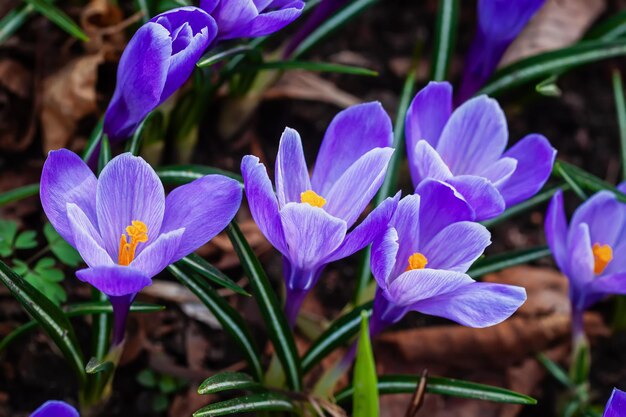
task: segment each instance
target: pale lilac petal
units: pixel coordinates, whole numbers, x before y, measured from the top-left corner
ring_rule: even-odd
[[[518,162],[516,159],[508,157],[503,157],[494,163],[486,167],[479,175],[487,179],[492,182],[494,186],[500,189],[500,186],[506,182],[513,174],[517,168]]]
[[[178,260],[181,252],[179,248],[183,242],[186,233],[186,229],[179,229],[166,233],[162,234],[144,250],[130,263],[129,267],[141,271],[146,277],[153,277],[174,261]]]
[[[104,244],[98,232],[87,216],[77,204],[67,203],[67,216],[72,231],[73,241],[76,248],[85,262],[90,267],[113,265],[114,261],[104,248]]]
[[[344,241],[347,229],[345,221],[333,217],[320,208],[304,203],[288,203],[280,212],[289,259],[294,267],[307,270],[313,270]]]
[[[242,196],[242,186],[238,181],[221,175],[208,175],[185,185],[176,188],[168,195],[165,201],[165,211],[163,223],[161,229],[161,233],[166,233],[181,228],[185,230],[178,250],[172,259],[177,260],[191,253],[206,243],[229,225],[240,207]]]
[[[254,156],[248,155],[243,158],[241,165],[241,169],[244,180],[244,184],[246,195],[252,216],[262,233],[274,247],[284,254],[288,254],[282,224],[280,219],[278,202],[271,183],[264,165],[260,163],[258,158]]]
[[[393,217],[400,198],[400,191],[394,197],[390,197],[386,199],[377,207],[357,226],[350,232],[347,235],[343,242],[325,261],[327,263],[341,259],[351,255],[362,249],[384,232]]]
[[[626,193],[626,181],[625,181],[621,183],[620,183],[617,187],[618,190],[623,193]]]
[[[594,257],[592,251],[592,245],[590,240],[589,229],[586,223],[580,223],[576,228],[571,227],[568,239],[568,258],[567,269],[563,271],[568,277],[570,281],[570,295],[572,300],[575,305],[581,302],[585,290],[585,286],[594,279]]]
[[[599,276],[589,282],[585,289],[585,308],[589,307],[593,304],[606,296],[615,294],[626,295],[626,272],[622,272],[608,275]]]
[[[435,296],[451,292],[461,287],[476,282],[471,278],[463,273],[425,268],[426,269],[418,269],[405,272],[388,284],[388,287],[383,291],[386,298],[391,302],[399,306],[408,306]]]
[[[395,228],[389,227],[386,232],[372,243],[371,259],[370,261],[372,273],[377,282],[379,287],[383,290],[387,290],[387,285],[394,266],[396,262],[397,254],[399,249],[398,234]]]
[[[526,292],[524,288],[515,286],[492,283],[483,283],[477,282],[461,286],[449,292],[415,303],[411,308],[422,313],[446,318],[468,327],[483,328],[497,324],[509,318],[526,300]]]
[[[112,266],[101,266],[93,268],[82,269],[76,272],[77,279],[90,284],[108,296],[112,297],[123,296],[137,293],[142,289],[152,283],[151,278],[142,273],[143,272],[127,266],[114,265]]]
[[[255,18],[249,25],[241,26],[236,30],[229,34],[229,38],[240,37],[257,37],[269,35],[282,29],[298,18],[301,14],[304,7],[304,2],[300,1],[294,1],[292,6],[273,11],[262,13]]]
[[[452,178],[446,181],[455,188],[472,207],[475,213],[475,220],[480,221],[494,218],[503,212],[505,208],[505,202],[500,193],[490,181],[482,177],[471,175],[460,175]]]
[[[65,149],[51,151],[44,165],[41,177],[40,192],[41,203],[48,219],[60,235],[68,242],[75,247],[73,236],[67,217],[66,208],[68,203],[73,203],[77,205],[84,211],[91,223],[97,226],[96,205],[96,193],[97,179],[87,165],[74,153]]]
[[[449,168],[434,148],[426,140],[421,140],[417,142],[413,151],[407,150],[408,154],[408,160],[412,179],[414,186],[418,185],[424,180],[428,178],[438,180],[445,181],[453,176]]]
[[[286,128],[281,138],[275,166],[276,192],[280,206],[283,206],[290,202],[301,202],[301,193],[311,189],[311,184],[302,146],[300,135],[294,129]]]
[[[421,251],[420,228],[425,225],[420,217],[421,213],[420,211],[423,200],[420,195],[409,195],[400,200],[394,217],[391,224],[395,229],[398,236],[397,240],[399,246],[395,258],[396,263],[392,271],[388,276],[393,279],[403,273],[407,269],[409,257],[415,253]]]
[[[428,268],[454,271],[465,273],[474,262],[482,255],[486,247],[491,244],[490,235],[489,231],[483,226],[477,223],[465,221],[452,224],[446,227],[424,246],[423,253],[426,257],[428,261]]]
[[[390,147],[393,142],[392,122],[379,102],[371,102],[350,107],[338,113],[329,125],[319,151],[311,180],[313,188],[319,194],[324,195],[328,193],[336,181],[360,158],[372,149]]]
[[[626,415],[626,392],[616,389],[614,389],[608,401],[604,412],[603,417],[622,417]]]
[[[142,221],[147,227],[148,238],[153,239],[159,234],[165,210],[165,196],[162,183],[151,166],[140,157],[136,157],[129,153],[125,153],[116,157],[108,163],[102,171],[98,183],[96,194],[96,207],[100,232],[106,249],[110,256],[114,258],[118,256],[120,238],[132,221]],[[144,246],[140,244],[138,253]]]
[[[572,217],[570,231],[576,228],[583,223],[588,224],[591,244],[598,243],[602,245],[607,244],[613,247],[620,236],[625,218],[626,205],[618,201],[613,193],[606,191],[602,191],[595,194],[578,208]]]
[[[614,257],[609,263],[603,273],[603,275],[608,275],[617,273],[626,272],[626,256],[621,255],[626,253],[626,241],[623,237],[618,240],[617,246],[612,247]]]
[[[31,414],[30,417],[79,417],[78,411],[72,406],[64,402],[52,400],[53,401],[47,401]]]
[[[566,216],[564,208],[562,190],[558,190],[552,198],[546,214],[544,226],[546,239],[555,260],[561,271],[567,274],[567,268],[569,260],[567,245],[567,235],[568,233]]]
[[[394,151],[392,148],[375,148],[358,159],[335,183],[326,196],[326,203],[324,209],[333,216],[343,219],[350,228],[358,218],[374,196],[384,181],[388,164]]]
[[[498,185],[498,187],[505,200],[508,207],[519,203],[527,199],[537,193],[543,186],[550,176],[556,155],[556,151],[544,136],[537,134],[529,134],[504,153],[503,157],[509,157],[517,160],[517,166],[515,171],[509,179]]]
[[[436,148],[441,134],[452,112],[452,87],[450,83],[446,82],[438,82],[430,81],[428,85],[418,92],[414,98],[407,112],[405,123],[405,130],[407,150],[407,154],[411,155],[418,141],[424,140],[434,148]]]
[[[500,158],[507,144],[508,138],[508,130],[505,116],[497,101],[486,96],[480,96],[466,102],[454,111],[444,129],[436,149],[452,172],[457,175],[477,173]]]

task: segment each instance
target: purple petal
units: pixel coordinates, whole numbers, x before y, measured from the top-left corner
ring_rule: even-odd
[[[461,221],[473,221],[475,218],[475,214],[472,208],[463,198],[451,185],[438,181],[430,180],[426,180],[417,187],[416,193],[420,195],[422,199],[420,213],[420,235],[419,239],[422,246],[442,230],[450,224]]]
[[[587,309],[596,302],[609,295],[626,295],[626,272],[612,274],[596,277],[595,279],[591,280],[585,288],[585,303],[584,308]]]
[[[408,195],[399,202],[396,212],[391,224],[395,228],[397,235],[398,248],[395,258],[396,263],[391,273],[386,276],[393,278],[398,276],[404,272],[408,265],[408,259],[413,254],[421,251],[420,228],[425,225],[420,216],[420,208],[423,200],[420,195]]]
[[[300,135],[294,129],[286,128],[281,138],[275,166],[276,192],[280,206],[283,206],[290,202],[301,202],[301,193],[311,189],[311,184],[302,146]]]
[[[68,203],[67,208],[67,215],[72,231],[74,244],[83,259],[89,267],[114,265],[114,261],[104,248],[104,244],[98,232],[86,215],[76,204]]]
[[[311,12],[305,22],[300,25],[296,33],[290,38],[289,42],[282,56],[288,59],[298,47],[304,39],[324,22],[337,10],[345,4],[349,0],[322,0]]]
[[[517,162],[517,166],[511,177],[500,185],[498,187],[507,204],[508,208],[527,199],[537,193],[543,186],[550,176],[556,155],[556,151],[544,136],[537,134],[531,134],[526,136],[516,144],[503,154],[506,157],[514,158]]]
[[[508,130],[505,116],[497,101],[486,96],[480,96],[466,102],[454,111],[444,129],[436,149],[452,172],[456,175],[469,174],[476,174],[486,167],[499,159],[507,144],[508,138]]]
[[[342,219],[351,227],[377,192],[385,178],[388,164],[394,151],[392,148],[375,148],[368,152],[351,165],[347,170],[335,183],[326,196],[327,203],[324,209],[332,215]]]
[[[567,235],[568,233],[566,216],[563,203],[563,195],[562,190],[558,190],[552,198],[546,214],[544,228],[547,242],[557,264],[563,273],[568,274],[567,267],[569,259],[567,245]]]
[[[249,26],[254,19],[259,15],[257,8],[253,1],[249,0],[223,0],[212,10],[211,14],[217,23],[219,34],[219,38],[224,40],[238,37],[245,27]]]
[[[117,82],[115,91],[104,117],[104,131],[112,141],[122,140],[131,135],[141,121],[159,104],[166,81],[172,50],[171,40],[169,31],[161,25],[153,22],[148,22],[141,27],[130,40],[123,53],[119,63],[117,74]]]
[[[625,181],[621,183],[620,183],[617,187],[618,190],[623,193],[626,193],[626,181]]]
[[[286,245],[292,266],[305,270],[313,270],[344,241],[347,229],[345,221],[335,218],[320,208],[304,203],[288,203],[280,212],[281,219],[283,225]]]
[[[77,278],[82,281],[90,284],[105,294],[110,297],[123,296],[137,293],[142,289],[152,283],[151,278],[142,273],[143,272],[127,266],[114,265],[112,266],[103,266],[92,268],[83,269],[76,272]]]
[[[199,7],[209,14],[211,14],[218,5],[220,2],[220,0],[200,0]]]
[[[617,389],[613,389],[611,396],[608,400],[606,408],[604,412],[603,417],[623,417],[626,413],[626,393],[622,391]]]
[[[419,301],[428,299],[439,295],[448,293],[474,282],[469,276],[463,273],[425,268],[408,271],[403,273],[388,284],[388,286],[384,291],[384,296],[394,304],[400,306],[406,306],[413,305]]]
[[[304,7],[304,2],[300,1],[293,1],[291,6],[278,10],[262,13],[252,20],[249,25],[241,26],[229,34],[228,38],[243,37],[257,37],[269,35],[282,29],[298,18],[301,14]]]
[[[493,185],[499,189],[501,185],[505,183],[513,174],[517,168],[518,162],[515,158],[503,157],[480,172],[480,176],[484,177],[494,184]]]
[[[568,238],[569,257],[566,270],[566,273],[570,281],[570,292],[571,298],[574,304],[578,304],[582,299],[585,286],[594,279],[594,256],[592,252],[592,245],[590,239],[588,224],[583,223],[575,227],[571,226]]]
[[[465,273],[475,260],[479,258],[483,253],[486,247],[491,244],[490,235],[489,231],[483,226],[477,223],[465,221],[449,225],[440,232],[431,240],[425,244],[423,252],[427,259],[429,268],[447,270]]]
[[[46,402],[33,412],[30,417],[79,417],[78,411],[72,406],[64,402],[52,400]]]
[[[162,234],[152,243],[143,250],[131,263],[129,267],[139,271],[147,277],[152,277],[156,275],[173,262],[180,259],[180,247],[183,241],[187,229],[183,228]]]
[[[526,300],[526,290],[521,287],[500,284],[476,282],[459,287],[449,292],[415,303],[411,308],[422,313],[447,318],[465,326],[477,328],[483,328],[497,324],[509,318]]]
[[[445,181],[453,176],[449,168],[434,148],[426,140],[419,140],[412,151],[408,150],[408,159],[413,183],[416,187],[424,180],[429,178],[438,180]]]
[[[407,112],[405,123],[405,132],[407,148],[407,154],[411,155],[418,141],[423,140],[427,141],[433,148],[436,148],[442,132],[452,112],[452,87],[450,83],[446,82],[436,82],[430,81],[428,85],[418,92],[414,98]]]
[[[389,279],[396,261],[399,248],[398,239],[398,234],[395,228],[389,227],[386,232],[372,243],[371,259],[370,261],[372,273],[377,282],[379,287],[383,290],[387,288],[387,283]]]
[[[181,228],[185,229],[184,233],[177,251],[173,256],[174,261],[187,255],[206,243],[229,225],[240,207],[242,196],[242,187],[238,181],[221,175],[208,175],[185,185],[176,188],[168,195],[165,201],[165,213],[161,233],[165,233]]]
[[[372,149],[390,147],[393,142],[393,136],[391,120],[379,102],[372,102],[353,106],[338,113],[329,125],[319,151],[311,180],[314,190],[322,195],[327,194],[338,179],[360,158]]]
[[[93,173],[83,161],[74,153],[65,149],[50,152],[42,170],[40,189],[40,196],[43,209],[52,225],[63,238],[75,247],[73,236],[67,217],[66,208],[68,203],[73,203],[79,206],[85,213],[92,224],[97,225],[96,206],[96,192],[97,180]]]
[[[603,275],[607,275],[624,272],[626,271],[626,256],[614,256],[612,260],[608,264],[606,268],[603,272]],[[612,247],[613,255],[626,253],[626,241],[623,236],[617,242],[615,247]]]
[[[505,203],[500,193],[490,181],[482,177],[471,175],[460,175],[452,178],[446,181],[455,188],[471,206],[475,213],[475,220],[480,221],[490,219],[497,216],[503,212],[505,208]]]
[[[145,223],[149,239],[155,239],[160,231],[165,209],[165,198],[163,186],[157,175],[150,165],[141,158],[126,153],[116,157],[108,163],[102,171],[98,181],[96,196],[96,207],[100,232],[107,251],[114,260],[118,255],[120,238],[132,221],[136,220]],[[140,244],[137,249],[138,254],[146,245]]]
[[[400,191],[394,197],[390,197],[386,199],[377,207],[356,227],[348,234],[343,242],[325,261],[326,264],[349,256],[364,248],[385,231],[395,212],[400,198]]]
[[[254,156],[248,155],[243,158],[241,167],[246,195],[252,216],[262,233],[274,247],[284,254],[288,254],[282,225],[279,213],[279,206],[271,183],[264,165],[260,163],[258,158]]]
[[[595,194],[581,205],[575,212],[572,218],[570,230],[573,230],[583,223],[588,225],[591,243],[592,244],[598,243],[602,245],[607,244],[613,247],[620,236],[625,218],[626,205],[618,201],[613,193],[606,191],[602,191]]]

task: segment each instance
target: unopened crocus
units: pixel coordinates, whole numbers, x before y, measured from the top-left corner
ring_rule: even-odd
[[[507,151],[508,131],[506,118],[497,101],[486,96],[480,96],[469,100],[453,111],[452,104],[452,86],[446,82],[431,82],[414,97],[406,117],[406,145],[412,179],[415,187],[428,178],[444,181],[455,187],[475,210],[477,220],[485,220],[499,215],[507,208],[523,201],[538,192],[550,176],[556,153],[546,138],[539,134],[528,134]]]
[[[170,264],[189,254],[207,242],[229,224],[239,207],[242,195],[242,187],[237,181],[220,175],[209,175],[174,189],[166,198],[163,186],[154,170],[141,158],[128,153],[117,156],[108,163],[97,178],[77,155],[65,149],[50,152],[43,169],[40,194],[42,205],[49,220],[61,236],[79,251],[88,268],[77,271],[78,279],[89,283],[108,296],[113,306],[115,315],[113,343],[117,344],[123,341],[125,322],[130,305],[139,291],[151,283],[151,278]]]
[[[300,0],[200,0],[200,7],[212,16],[217,23],[218,31],[218,38],[222,40],[257,37],[269,35],[283,28],[299,17],[304,7],[304,2]]]
[[[544,4],[545,0],[478,0],[478,24],[477,31],[466,58],[461,86],[457,99],[457,103],[462,103],[476,93],[490,77],[496,68],[507,48],[519,34],[531,18]]]
[[[626,392],[619,390],[615,388],[612,392],[611,396],[608,401],[604,412],[603,417],[622,417],[626,416]]]
[[[399,203],[395,214],[386,232],[374,241],[372,247],[371,268],[378,285],[370,325],[370,332],[375,335],[390,325],[399,321],[410,311],[447,318],[469,327],[482,328],[500,323],[514,313],[526,300],[525,288],[502,284],[476,282],[465,272],[490,243],[490,234],[485,227],[472,221],[474,211],[450,185],[429,179],[419,186],[416,194],[404,197]]]
[[[564,209],[562,192],[558,191],[552,198],[545,218],[545,232],[547,241],[558,267],[569,280],[569,292],[572,314],[572,332],[574,345],[584,342],[583,315],[584,311],[606,296],[612,294],[626,294],[626,258],[619,255],[626,252],[626,235],[623,228],[626,223],[626,205],[618,201],[613,193],[606,191],[598,192],[576,209],[569,226]]]
[[[30,417],[79,417],[79,413],[74,407],[62,401],[51,400],[46,402],[33,412]]]
[[[197,7],[180,7],[156,16],[137,30],[125,49],[120,60],[117,72],[117,84],[112,98],[105,115],[103,129],[111,141],[119,141],[128,138],[149,113],[171,96],[190,76],[198,60],[217,35],[217,26],[214,19],[209,14]]]
[[[398,198],[389,198],[368,215],[359,225],[349,232],[383,182],[393,150],[391,121],[379,103],[368,103],[354,106],[339,113],[328,127],[311,178],[308,172],[299,135],[295,130],[286,129],[281,139],[275,168],[275,192],[264,165],[254,156],[245,156],[241,164],[246,194],[253,218],[269,242],[282,253],[287,294],[285,308],[288,319],[293,324],[305,296],[315,284],[326,264],[348,256],[368,245],[386,226],[394,211]]]

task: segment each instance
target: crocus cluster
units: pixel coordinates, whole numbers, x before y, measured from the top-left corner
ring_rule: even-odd
[[[499,323],[513,314],[526,299],[526,293],[523,288],[509,285],[476,282],[465,272],[490,243],[490,234],[485,227],[472,221],[474,217],[473,208],[449,185],[440,181],[428,180],[421,183],[415,194],[404,197],[399,203],[396,212],[385,233],[375,240],[372,246],[371,268],[378,285],[370,325],[371,334],[376,334],[400,320],[410,310],[453,320],[465,326],[481,328]]]
[[[170,10],[155,17],[141,27],[132,38],[123,53],[118,67],[116,88],[105,114],[103,129],[111,141],[121,141],[130,136],[149,113],[171,96],[188,79],[201,55],[212,45],[221,40],[243,37],[256,37],[270,34],[281,29],[297,18],[305,6],[302,0],[202,0],[199,7],[183,7]]]
[[[478,25],[476,34],[467,55],[463,74],[463,78],[457,101],[461,103],[468,99],[481,88],[495,70],[507,48],[523,29],[531,18],[544,4],[545,0],[478,0]]]
[[[253,218],[266,238],[283,254],[287,294],[285,310],[289,321],[293,324],[305,296],[317,281],[323,269],[328,263],[347,257],[369,244],[384,229],[393,214],[399,197],[387,199],[366,217],[360,224],[350,231],[383,182],[393,150],[391,121],[379,103],[367,103],[354,106],[339,113],[329,125],[318,154],[312,176],[309,175],[299,134],[295,130],[286,129],[281,139],[275,169],[275,192],[265,168],[256,156],[245,156],[241,165],[247,198]]]
[[[104,168],[98,179],[78,156],[70,151],[62,149],[50,153],[43,168],[40,195],[43,208],[51,223],[63,238],[78,250],[88,267],[77,272],[78,279],[89,283],[108,296],[113,306],[115,315],[113,345],[118,344],[124,339],[124,327],[130,305],[139,291],[151,283],[151,279],[167,266],[192,252],[211,239],[228,225],[239,208],[242,192],[240,184],[236,181],[220,175],[209,175],[177,188],[166,197],[163,186],[154,170],[141,158],[128,153],[117,156]]]
[[[572,312],[573,340],[576,345],[584,339],[583,312],[601,299],[610,294],[626,294],[626,263],[624,257],[618,256],[626,251],[626,205],[618,201],[613,193],[606,191],[599,192],[577,208],[568,227],[566,215],[564,209],[562,192],[558,191],[552,198],[545,218],[545,232],[547,241],[557,265],[569,280],[569,292]]]
[[[60,401],[51,400],[46,402],[33,412],[30,417],[79,417],[78,411],[72,406],[64,402]]]
[[[501,214],[505,209],[534,195],[546,182],[551,172],[556,153],[546,138],[539,134],[528,134],[507,151],[508,130],[505,116],[497,101],[486,96],[480,96],[466,102],[453,111],[452,86],[446,82],[431,82],[417,94],[411,104],[406,117],[406,140],[407,152],[413,184],[417,187],[426,179],[437,179],[452,185],[474,209],[477,220],[485,220]]]
[[[626,392],[616,389],[614,389],[604,411],[603,417],[622,417],[626,415]]]

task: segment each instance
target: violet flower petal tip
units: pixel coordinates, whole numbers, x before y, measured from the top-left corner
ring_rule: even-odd
[[[50,400],[41,405],[41,406],[30,415],[30,417],[79,417],[78,411],[72,406],[65,402],[61,401],[54,400]]]
[[[615,387],[612,392],[611,396],[608,401],[604,412],[603,417],[623,417],[626,413],[626,392],[620,390]]]
[[[408,153],[412,152],[418,140],[425,140],[433,147],[437,146],[442,131],[449,118],[452,113],[452,85],[447,82],[439,82],[431,81],[415,95],[407,112],[405,123],[405,133],[407,149]]]
[[[138,293],[142,289],[152,283],[152,279],[140,271],[127,266],[112,265],[114,266],[106,266],[77,270],[76,275],[79,280],[89,283],[103,293],[110,297],[119,297]]]

